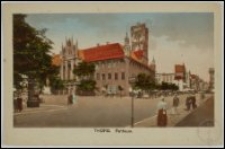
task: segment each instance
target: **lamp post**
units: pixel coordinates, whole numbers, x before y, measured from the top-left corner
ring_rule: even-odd
[[[132,88],[131,97],[131,126],[133,129],[134,123],[134,93]]]
[[[134,92],[133,87],[131,89],[131,125],[132,129],[134,125],[134,96],[135,96]],[[135,81],[135,77],[131,77],[130,79],[129,77],[129,83],[132,85],[130,86],[134,86],[133,85]]]

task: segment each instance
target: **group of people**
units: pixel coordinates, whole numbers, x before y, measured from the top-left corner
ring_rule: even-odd
[[[197,108],[196,101],[196,97],[192,95],[189,95],[186,99],[186,109],[188,112],[191,108],[192,106],[192,110],[193,109]]]
[[[166,101],[165,103],[165,99],[163,95],[157,106],[157,126],[167,126],[168,120],[167,113],[167,109],[168,107]],[[195,109],[197,107],[196,102],[196,97],[193,95],[189,95],[186,99],[186,110],[190,110],[192,106],[192,109]],[[179,114],[177,109],[180,103],[180,100],[177,94],[176,94],[173,99],[172,106],[173,106],[172,110],[172,114]]]

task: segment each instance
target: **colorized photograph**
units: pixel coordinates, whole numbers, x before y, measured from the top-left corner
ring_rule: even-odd
[[[13,106],[13,128],[108,128],[112,127],[121,128],[150,128],[193,127],[215,127],[214,112],[214,76],[215,72],[214,65],[214,13],[208,12],[175,12],[171,13],[161,12],[149,12],[147,13],[14,13],[12,17],[13,59],[13,98],[11,102]]]

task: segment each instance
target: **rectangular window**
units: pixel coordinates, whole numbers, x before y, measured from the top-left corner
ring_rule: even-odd
[[[99,80],[100,80],[100,74],[98,72],[96,75],[96,79]]]
[[[111,73],[108,73],[108,79],[111,79]]]
[[[102,80],[105,80],[105,74],[102,74]]]
[[[118,80],[118,75],[119,74],[115,73],[115,80]]]
[[[98,70],[99,69],[99,65],[97,64],[95,64],[95,70]]]
[[[124,80],[125,78],[125,72],[122,72],[122,74],[121,79]]]

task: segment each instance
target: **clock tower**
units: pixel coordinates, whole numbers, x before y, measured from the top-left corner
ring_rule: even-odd
[[[145,23],[140,24],[139,22],[137,25],[131,27],[131,45],[132,51],[136,51],[141,50],[143,51],[143,62],[146,64],[148,64],[148,29],[145,24]]]

